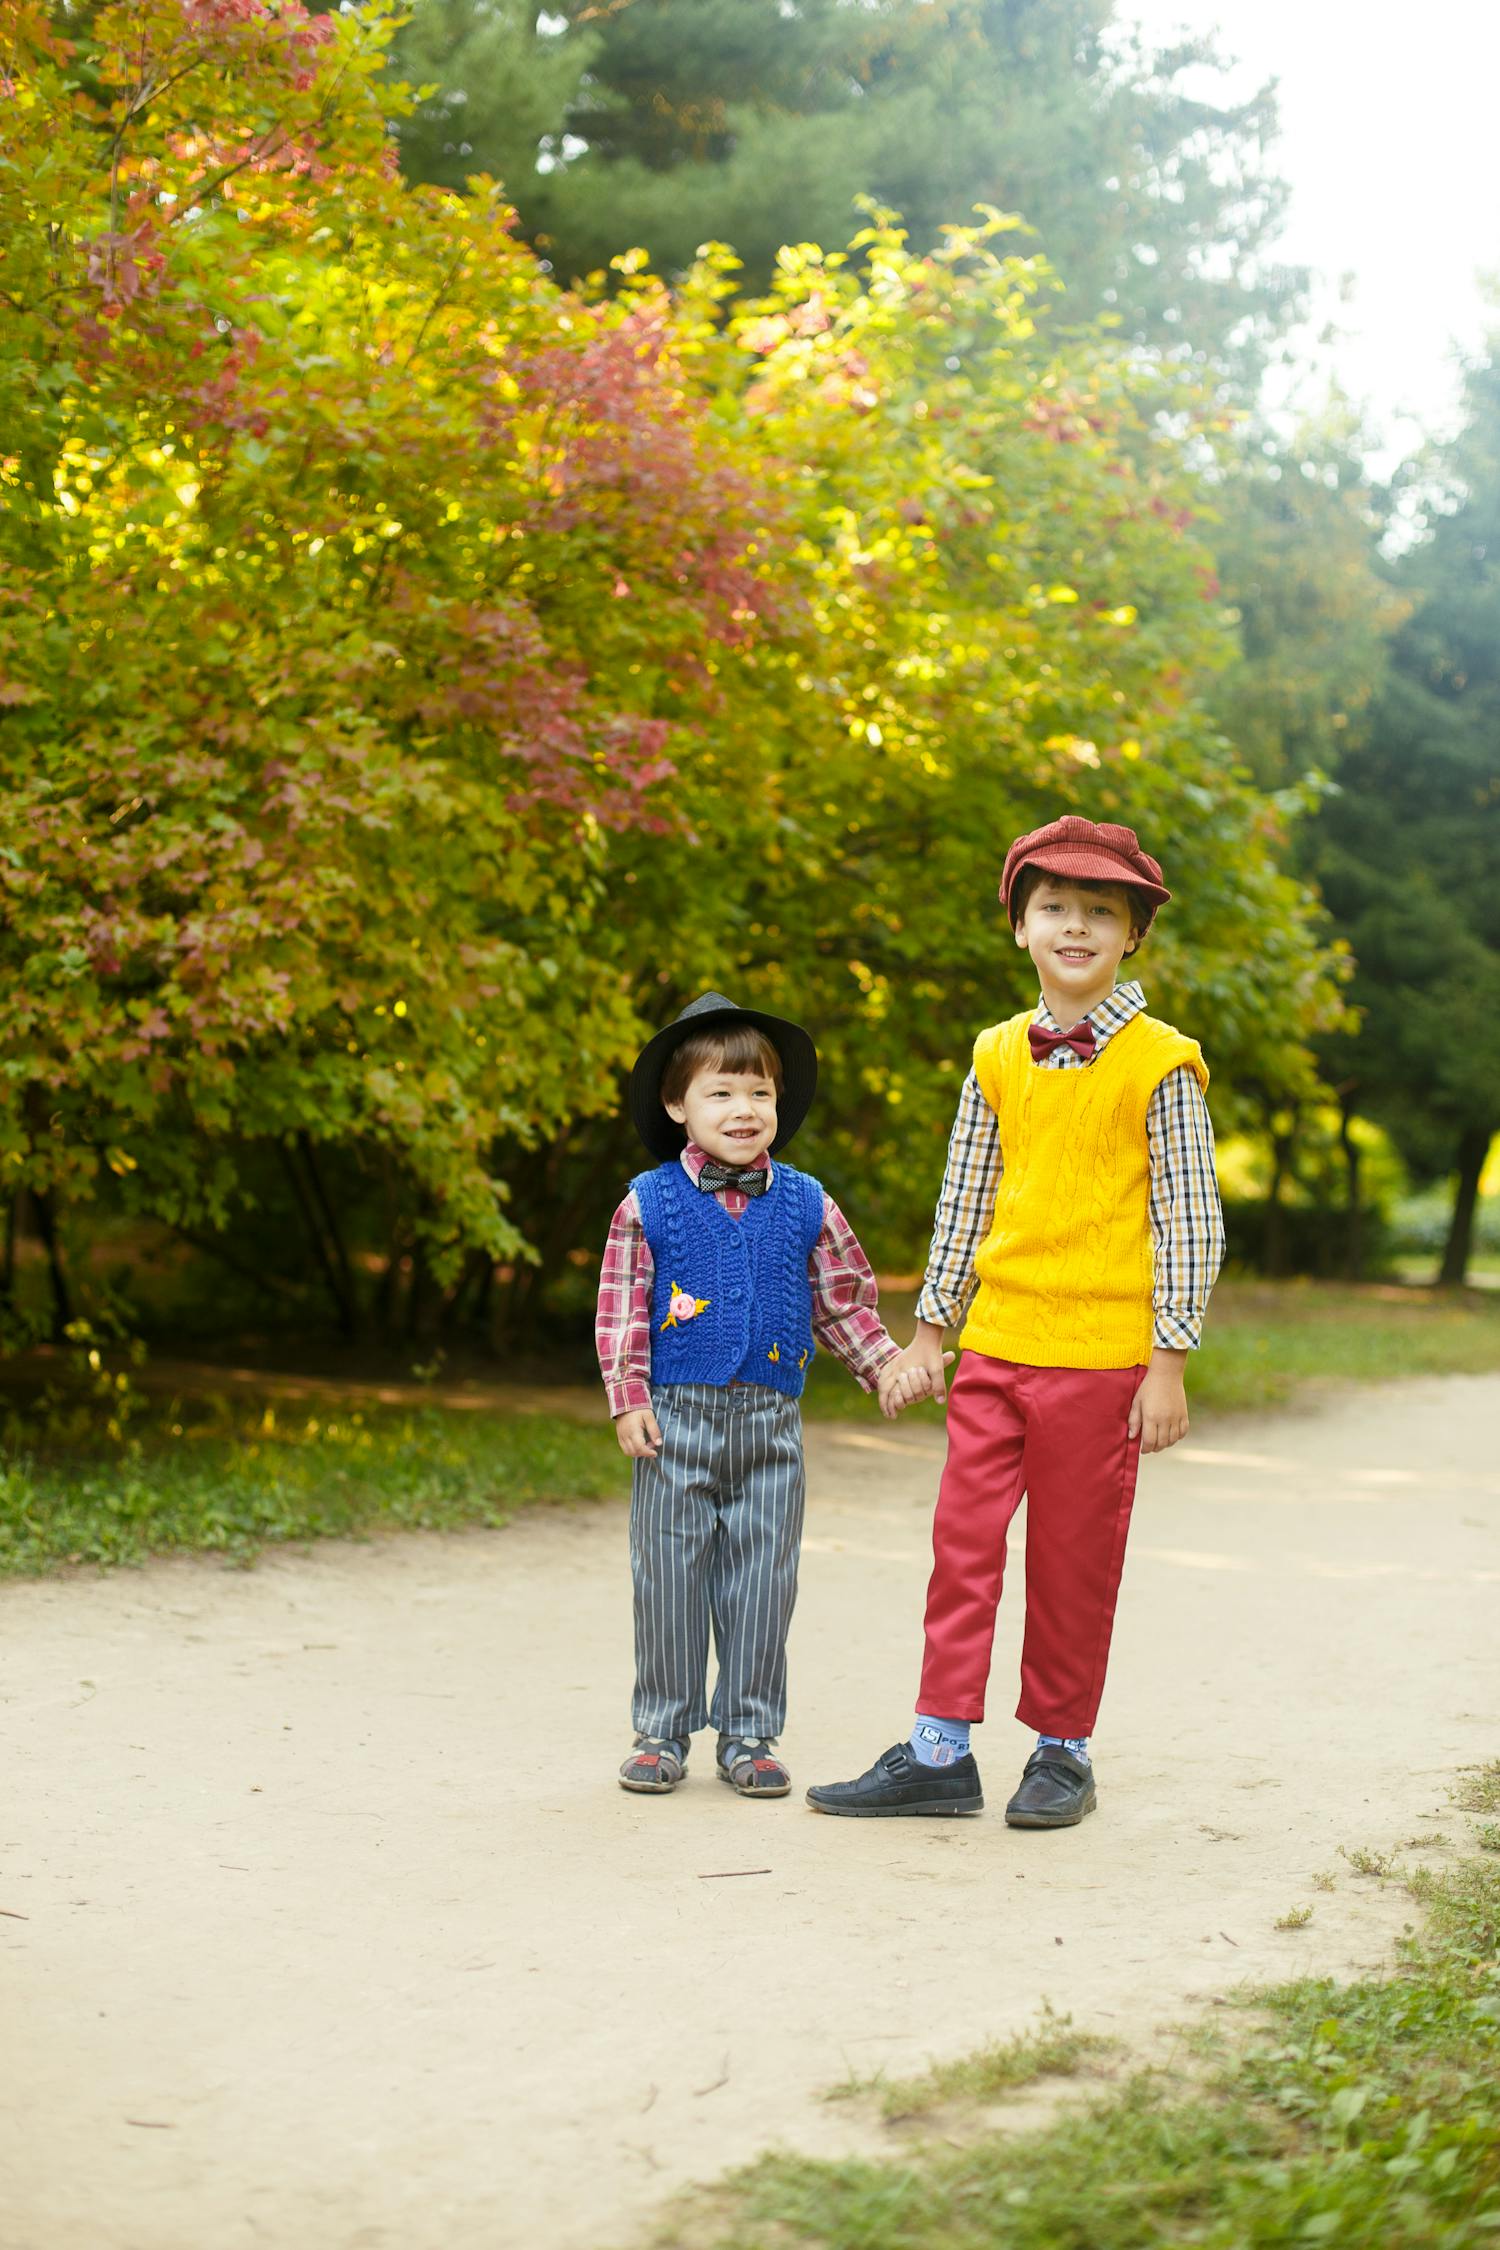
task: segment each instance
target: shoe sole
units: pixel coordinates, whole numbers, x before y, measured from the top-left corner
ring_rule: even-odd
[[[658,1781],[654,1782],[634,1781],[618,1775],[619,1787],[630,1793],[653,1794],[663,1794],[670,1793],[680,1786],[680,1781]]]
[[[1080,1824],[1087,1815],[1097,1809],[1097,1799],[1091,1799],[1075,1813],[1061,1816],[1031,1815],[1026,1814],[1014,1815],[1008,1810],[1005,1815],[1006,1825],[1013,1828],[1038,1830],[1069,1827]]]
[[[736,1794],[747,1797],[770,1798],[783,1798],[791,1793],[792,1785],[790,1779],[782,1787],[763,1787],[741,1788],[735,1783],[731,1774],[718,1768],[718,1779],[734,1789]]]
[[[826,1803],[809,1794],[806,1801],[812,1810],[836,1817],[870,1818],[875,1817],[961,1817],[982,1812],[984,1804],[983,1796],[940,1803],[922,1803],[876,1806]]]

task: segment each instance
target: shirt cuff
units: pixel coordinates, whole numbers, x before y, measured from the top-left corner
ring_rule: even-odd
[[[902,1347],[886,1333],[882,1342],[871,1347],[858,1366],[851,1366],[850,1371],[861,1388],[868,1393],[874,1393],[878,1388],[879,1372],[894,1359],[901,1356]]]
[[[1158,1306],[1154,1310],[1154,1347],[1175,1350],[1191,1350],[1199,1348],[1201,1341],[1203,1313]]]
[[[928,1280],[924,1280],[924,1284],[915,1304],[914,1315],[918,1321],[944,1328],[956,1328],[963,1325],[971,1292],[951,1292]]]
[[[611,1418],[617,1420],[623,1413],[650,1409],[652,1402],[648,1383],[639,1377],[627,1377],[606,1384],[606,1388]]]

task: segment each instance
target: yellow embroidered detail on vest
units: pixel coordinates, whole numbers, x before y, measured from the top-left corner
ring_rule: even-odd
[[[981,1284],[960,1339],[963,1348],[1027,1365],[1109,1369],[1143,1364],[1150,1358],[1154,1326],[1147,1114],[1154,1090],[1171,1071],[1186,1064],[1206,1089],[1209,1075],[1197,1043],[1148,1015],[1138,1014],[1106,1043],[1094,1062],[1078,1069],[1040,1068],[1029,1055],[1027,1012],[982,1033],[974,1046],[974,1068],[982,1093],[998,1120],[1003,1166],[991,1226],[975,1262]]]

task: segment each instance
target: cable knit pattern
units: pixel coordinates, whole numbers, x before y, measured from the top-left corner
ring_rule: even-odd
[[[824,1190],[815,1179],[782,1162],[774,1165],[772,1186],[735,1219],[689,1179],[675,1160],[631,1181],[653,1260],[652,1382],[726,1384],[735,1379],[799,1396],[814,1353],[809,1259],[824,1225]]]
[[[992,1357],[1043,1367],[1117,1368],[1143,1364],[1151,1357],[1153,1321],[1147,1113],[1154,1091],[1171,1070],[1187,1065],[1206,1089],[1208,1072],[1197,1043],[1143,1013],[1112,1036],[1095,1061],[1078,1070],[1046,1070],[1033,1063],[1027,1042],[1028,1012],[984,1031],[975,1044],[974,1068],[982,1093],[998,1119],[1004,1165],[991,1228],[975,1259],[980,1285],[961,1337],[962,1346]]]

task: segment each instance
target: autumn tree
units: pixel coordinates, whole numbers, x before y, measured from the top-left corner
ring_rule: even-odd
[[[620,1076],[641,1033],[711,981],[812,1021],[828,1068],[809,1149],[891,1257],[916,1254],[968,1040],[1022,993],[992,893],[1008,836],[1065,808],[1131,820],[1184,878],[1147,963],[1154,1004],[1211,1033],[1224,1117],[1240,1075],[1296,1091],[1339,1004],[1316,908],[1280,865],[1285,814],[1240,767],[1205,698],[1233,646],[1200,467],[1225,437],[1215,385],[1061,316],[1054,274],[998,215],[926,252],[879,213],[846,251],[785,250],[763,299],[738,297],[732,257],[717,251],[673,294],[627,255],[600,286],[569,294],[514,235],[495,193],[409,190],[395,174],[386,20],[235,0],[131,0],[57,31],[40,9],[9,18],[0,203],[4,586],[0,596],[0,870],[5,978],[0,1160],[51,1245],[103,1195],[288,1288],[312,1268],[347,1330],[483,1316],[497,1264],[555,1285],[585,1287],[602,1213],[635,1155],[618,1121]]]
[[[1256,789],[1204,703],[1233,646],[1194,457],[1224,436],[1216,403],[1187,377],[1153,370],[1100,335],[1084,342],[1052,316],[1056,284],[998,220],[922,258],[883,217],[842,253],[784,251],[772,294],[718,318],[733,278],[712,260],[692,278],[680,308],[698,323],[700,375],[763,466],[795,531],[773,558],[784,589],[777,630],[735,653],[721,726],[695,746],[676,785],[690,808],[691,835],[612,838],[605,878],[635,1007],[649,1025],[709,982],[812,1023],[825,1060],[806,1156],[850,1203],[882,1258],[900,1268],[921,1254],[954,1102],[976,1030],[1027,1000],[1028,980],[995,901],[1003,850],[1014,833],[1067,810],[1133,822],[1174,872],[1179,894],[1141,964],[1154,1004],[1209,1040],[1221,1123],[1254,1121],[1235,1088],[1253,1079],[1297,1099],[1315,1085],[1310,1038],[1340,1018],[1337,966],[1314,898],[1281,864],[1290,814]],[[535,1191],[555,1214],[557,1253],[592,1242],[605,1219],[604,1191],[632,1159],[628,1130],[583,1120],[549,1151]],[[527,1299],[547,1274],[516,1278]]]
[[[382,1278],[416,1258],[451,1288],[525,1245],[491,1154],[502,1132],[524,1143],[614,1099],[613,1071],[632,1031],[628,998],[595,940],[608,835],[659,819],[651,794],[689,734],[712,723],[719,701],[704,658],[743,639],[763,598],[751,555],[760,507],[680,373],[666,315],[566,297],[542,275],[496,198],[408,191],[395,170],[379,17],[309,17],[291,0],[126,0],[61,37],[40,7],[6,15],[0,166],[0,479],[0,887],[4,998],[0,1163],[50,1241],[58,1211],[100,1191],[212,1244],[273,1153],[291,1226],[261,1231],[259,1253],[274,1267],[281,1234],[300,1235],[350,1329],[367,1294],[348,1212],[361,1200]]]

